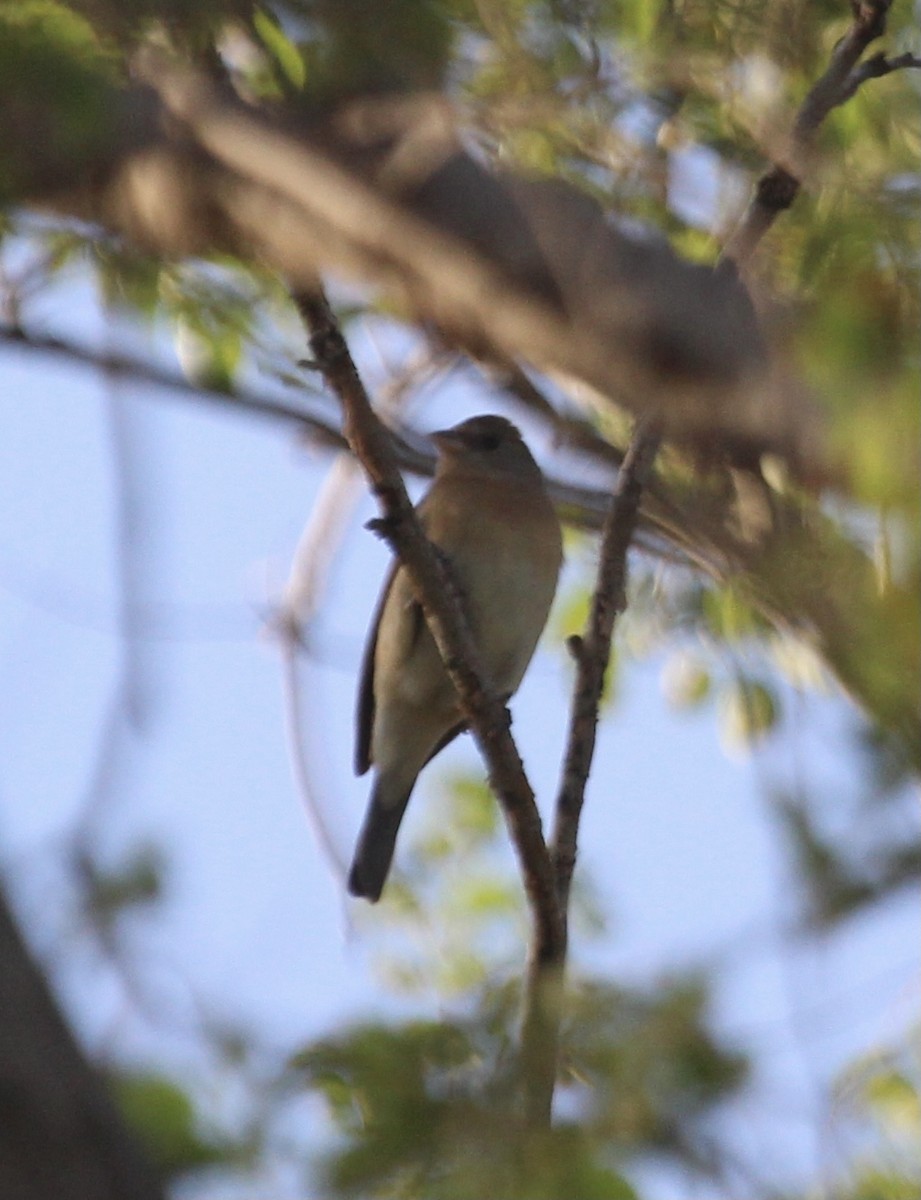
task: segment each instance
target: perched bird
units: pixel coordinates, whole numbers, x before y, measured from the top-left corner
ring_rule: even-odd
[[[556,588],[562,557],[561,531],[540,470],[516,427],[501,416],[478,416],[431,436],[439,453],[434,482],[416,509],[426,534],[448,559],[463,595],[468,620],[492,686],[506,699],[517,690],[546,622]],[[397,833],[418,775],[426,763],[466,727],[454,691],[404,569],[396,564],[383,590],[365,653],[357,706],[356,772],[363,775],[373,764],[377,775],[348,879],[349,892],[375,901],[379,898],[392,861]]]

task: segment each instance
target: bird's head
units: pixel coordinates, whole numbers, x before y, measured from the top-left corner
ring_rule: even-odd
[[[496,415],[483,415],[468,419],[449,429],[435,432],[430,435],[438,452],[441,467],[445,469],[458,468],[480,471],[493,475],[517,477],[523,480],[541,480],[540,470],[516,426],[503,417]]]

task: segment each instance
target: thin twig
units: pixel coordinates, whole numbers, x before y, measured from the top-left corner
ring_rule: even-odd
[[[347,875],[347,864],[330,830],[324,806],[321,802],[314,776],[317,754],[322,744],[312,742],[309,748],[305,745],[305,738],[313,727],[304,715],[302,697],[308,693],[302,682],[299,668],[298,645],[292,632],[280,637],[285,735],[292,775],[314,838],[329,871],[344,889]]]
[[[663,435],[659,420],[652,418],[639,425],[626,453],[610,503],[602,534],[598,578],[584,636],[573,640],[577,671],[568,741],[550,848],[564,937],[558,961],[530,969],[526,982],[522,1041],[526,1120],[536,1127],[546,1127],[550,1124],[556,1078],[566,947],[567,913],[571,881],[575,863],[579,821],[594,750],[597,722],[615,619],[626,605],[627,553],[636,530],[641,496]]]
[[[533,920],[532,961],[555,961],[561,953],[562,930],[551,866],[534,797],[510,731],[510,719],[506,707],[487,682],[478,651],[464,619],[459,591],[443,558],[437,555],[422,530],[400,476],[389,433],[375,414],[334,315],[322,291],[295,294],[295,302],[309,332],[311,349],[319,371],[342,404],[346,438],[365,470],[384,516],[377,526],[406,569],[448,673],[456,687],[461,708],[488,767],[490,782],[500,802],[521,866]]]
[[[851,98],[864,83],[871,79],[880,78],[893,72],[905,69],[921,69],[921,57],[908,52],[890,59],[884,52],[872,56],[852,71],[836,104],[841,105]]]
[[[637,526],[640,500],[661,441],[662,429],[659,421],[651,418],[637,427],[618,476],[601,539],[598,578],[584,635],[570,642],[576,661],[576,678],[571,719],[560,789],[557,800],[551,851],[562,918],[565,927],[571,881],[576,859],[578,826],[596,740],[596,729],[615,620],[626,604],[627,554]]]
[[[881,53],[861,63],[861,59],[868,46],[885,33],[887,15],[893,0],[852,0],[853,20],[845,36],[837,43],[827,69],[805,97],[794,122],[785,162],[775,162],[759,179],[744,215],[724,248],[722,257],[740,266],[747,262],[780,213],[791,207],[799,191],[812,154],[817,131],[832,110],[848,101],[865,82],[901,69],[921,67],[921,61],[913,54],[904,54],[892,59]]]
[[[0,342],[12,349],[21,349],[64,358],[73,363],[102,371],[111,378],[124,378],[188,395],[200,401],[218,404],[230,409],[237,408],[253,415],[304,426],[319,439],[335,447],[345,448],[345,442],[336,424],[322,413],[296,406],[269,395],[241,388],[230,391],[210,388],[183,375],[128,354],[112,351],[98,351],[77,341],[26,329],[18,325],[0,324]],[[305,383],[302,390],[306,396],[314,393]]]

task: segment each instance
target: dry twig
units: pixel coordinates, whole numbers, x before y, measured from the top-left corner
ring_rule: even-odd
[[[565,924],[572,876],[576,859],[578,826],[595,746],[597,723],[615,621],[626,605],[627,555],[637,527],[640,501],[661,441],[662,429],[659,420],[652,418],[638,425],[621,468],[602,532],[597,582],[584,635],[569,642],[576,661],[576,677],[570,726],[560,789],[557,799],[551,851],[561,911]]]
[[[649,478],[662,435],[662,426],[656,417],[639,424],[620,469],[603,528],[597,581],[585,633],[571,642],[577,666],[569,734],[550,847],[564,936],[559,959],[540,970],[532,969],[527,980],[522,1042],[527,1120],[537,1126],[550,1124],[557,1066],[570,887],[575,864],[579,822],[594,751],[599,710],[615,620],[626,604],[627,554],[637,527],[641,496]]]

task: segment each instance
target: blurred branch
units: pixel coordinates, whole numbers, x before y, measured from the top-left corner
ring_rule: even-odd
[[[265,394],[241,389],[230,392],[211,388],[195,382],[181,374],[131,356],[112,351],[98,351],[73,340],[26,330],[20,326],[4,324],[0,326],[0,342],[12,349],[21,349],[65,358],[71,362],[104,372],[111,378],[122,378],[185,394],[198,400],[241,410],[254,415],[304,426],[325,443],[344,448],[346,443],[337,425],[319,412],[312,412]],[[304,393],[312,391],[305,383]]]
[[[20,936],[4,897],[0,892],[0,1195],[10,1200],[165,1200],[165,1194],[125,1127],[101,1078],[92,1070],[61,1015],[46,982]]]
[[[323,807],[314,780],[314,764],[320,744],[312,742],[309,753],[304,743],[305,733],[313,729],[313,722],[306,718],[303,710],[302,697],[308,690],[303,686],[300,676],[298,657],[298,640],[291,629],[282,627],[279,637],[281,649],[285,731],[289,759],[295,784],[315,839],[325,861],[336,881],[344,889],[348,868],[330,832]]]
[[[467,627],[457,589],[446,563],[435,552],[422,531],[398,471],[389,433],[377,418],[329,304],[321,291],[295,294],[295,300],[310,336],[310,345],[318,369],[342,405],[346,437],[357,458],[361,461],[383,514],[376,527],[405,566],[447,670],[457,690],[460,705],[486,763],[491,784],[501,804],[521,866],[533,920],[532,961],[556,961],[563,947],[562,928],[549,858],[534,797],[511,734],[508,710],[497,695],[486,684],[479,653]]]
[[[908,659],[898,637],[876,637],[877,632],[894,622],[908,638],[906,645],[917,645],[916,632],[903,627],[914,620],[913,595],[903,584],[891,581],[881,593],[876,566],[867,551],[832,520],[805,503],[795,494],[772,493],[776,527],[756,542],[740,534],[727,519],[727,500],[716,479],[697,472],[690,483],[650,486],[644,498],[636,544],[647,553],[694,568],[715,581],[737,580],[758,610],[775,626],[806,635],[859,705],[884,729],[892,729],[906,748],[911,761],[921,764],[916,711],[903,683]],[[63,356],[92,368],[103,368],[233,410],[294,424],[325,445],[342,448],[346,445],[338,422],[318,410],[305,409],[256,392],[208,391],[179,375],[127,356],[97,353],[81,344],[0,325],[0,345]],[[564,522],[588,530],[600,530],[607,509],[607,490],[580,486],[567,480],[551,479],[548,486]],[[402,469],[431,475],[434,455],[413,430],[402,426],[394,434],[390,448]],[[618,448],[609,455],[592,437],[580,443],[578,452],[609,468]],[[538,418],[555,428],[555,420],[547,411],[548,402],[543,398],[533,406]],[[799,570],[797,563],[822,564],[822,572]],[[512,384],[523,391],[520,378]]]
[[[722,257],[742,266],[747,262],[780,213],[792,206],[808,169],[818,129],[833,109],[847,102],[866,81],[901,69],[921,67],[921,60],[909,53],[890,59],[880,53],[861,63],[861,59],[868,46],[885,33],[887,14],[894,0],[851,0],[853,20],[846,34],[836,45],[828,68],[807,94],[795,118],[785,162],[776,162],[757,182],[746,212],[724,248]]]
[[[143,676],[143,654],[137,634],[136,619],[144,583],[145,537],[150,516],[150,478],[144,473],[147,462],[146,445],[142,450],[137,427],[138,411],[124,404],[120,386],[124,376],[119,372],[107,368],[104,372],[107,429],[111,463],[113,571],[116,588],[120,654],[120,676],[117,687],[123,702],[128,725],[139,730],[143,727],[149,701]],[[107,338],[117,337],[116,313],[108,308],[105,314]]]
[[[487,344],[540,361],[549,357],[562,370],[591,377],[600,391],[642,411],[653,400],[669,409],[675,431],[704,423],[701,432],[712,437],[720,382],[733,397],[732,424],[737,428],[746,420],[740,415],[763,363],[763,345],[734,282],[684,262],[663,245],[629,240],[604,221],[602,210],[583,193],[563,185],[541,190],[526,180],[497,179],[461,152],[451,110],[441,99],[373,99],[352,104],[348,124],[357,130],[370,121],[387,134],[382,167],[365,177],[354,168],[368,152],[359,141],[336,146],[333,128],[316,129],[322,153],[306,137],[292,139],[254,110],[232,103],[202,78],[155,59],[145,71],[164,104],[203,149],[227,170],[284,198],[313,221],[314,272],[332,262],[332,252],[365,277],[386,276],[416,310],[468,345]],[[480,230],[473,237],[463,210],[475,203],[490,212],[495,234],[485,241]],[[585,243],[591,244],[599,275],[585,278]],[[239,224],[246,224],[245,205],[234,213],[233,188],[225,210]],[[309,287],[295,261],[290,275]]]
[[[27,124],[8,151],[16,160],[20,191],[32,205],[93,222],[160,256],[227,254],[277,270],[304,291],[329,269],[374,286],[414,320],[436,327],[447,340],[475,351],[480,347],[582,381],[608,403],[624,406],[638,416],[660,408],[669,420],[670,437],[725,450],[773,451],[810,478],[827,467],[827,450],[816,410],[767,369],[765,346],[746,291],[732,274],[685,261],[661,241],[629,236],[608,220],[601,206],[571,184],[489,171],[465,150],[451,106],[439,95],[355,97],[335,112],[260,110],[176,63],[154,58],[138,67],[148,86],[109,90],[105,99],[123,139],[81,147],[74,161],[47,162],[43,172],[21,153],[30,131]]]

